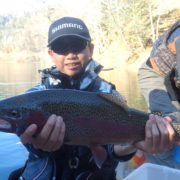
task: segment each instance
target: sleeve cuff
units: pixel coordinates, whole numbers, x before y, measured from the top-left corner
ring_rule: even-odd
[[[129,160],[135,155],[136,151],[135,151],[123,156],[119,156],[114,153],[114,145],[110,145],[109,147],[108,145],[108,149],[109,155],[113,158],[117,159],[119,161],[128,161]]]

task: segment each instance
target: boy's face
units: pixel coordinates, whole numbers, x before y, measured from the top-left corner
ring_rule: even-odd
[[[51,48],[48,51],[49,54],[52,60],[58,69],[63,73],[69,76],[73,77],[77,75],[83,71],[85,67],[88,62],[92,57],[94,45],[89,42],[86,41],[86,40],[76,37],[63,37],[61,38],[52,44]]]

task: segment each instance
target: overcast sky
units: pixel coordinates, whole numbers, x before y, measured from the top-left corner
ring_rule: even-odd
[[[25,11],[32,11],[32,10],[40,8],[49,4],[60,4],[66,8],[68,8],[68,7],[72,9],[74,8],[77,9],[81,7],[86,3],[86,0],[0,0],[0,15],[11,14],[20,14]]]
[[[22,14],[22,12],[26,11],[30,11],[41,8],[44,6],[46,6],[49,4],[59,4],[71,10],[72,9],[73,11],[73,9],[77,11],[78,10],[80,11],[87,7],[87,4],[88,0],[0,0],[0,15],[13,14]],[[170,10],[175,7],[179,8],[180,6],[180,0],[151,0],[156,4],[159,6],[159,11],[167,10],[168,9]],[[100,0],[97,0],[97,4],[98,2]],[[96,2],[96,0],[93,1]]]

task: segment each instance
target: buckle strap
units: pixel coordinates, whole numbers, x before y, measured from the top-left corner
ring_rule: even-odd
[[[69,167],[72,169],[76,169],[78,167],[79,163],[79,158],[77,157],[75,157],[69,160]]]

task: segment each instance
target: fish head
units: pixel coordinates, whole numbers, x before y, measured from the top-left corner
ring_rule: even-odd
[[[0,116],[0,131],[9,132],[15,132],[17,124],[15,123],[18,121],[22,119],[21,112],[14,109],[10,110],[5,109],[1,109]]]
[[[47,117],[43,112],[42,113],[38,107],[40,107],[38,103],[32,103],[36,100],[30,95],[33,93],[28,93],[30,94],[25,94],[19,95],[4,99],[0,101],[0,131],[6,132],[15,133],[19,135],[23,133],[26,128],[31,124],[35,123],[38,124],[38,128],[42,128],[45,123],[46,119],[47,121]]]

